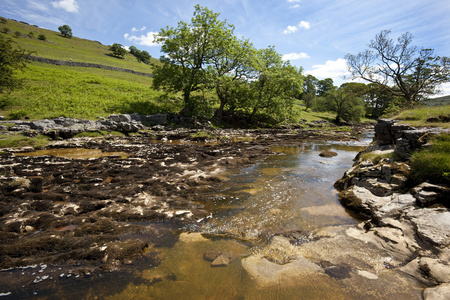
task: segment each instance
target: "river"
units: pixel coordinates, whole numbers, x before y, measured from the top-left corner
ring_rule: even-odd
[[[383,284],[391,279],[380,280],[370,288],[349,289],[345,281],[353,266],[348,261],[335,268],[336,272],[323,272],[324,265],[319,266],[307,260],[300,259],[296,251],[304,245],[316,241],[324,228],[338,228],[359,223],[339,204],[337,191],[332,186],[352,165],[354,156],[371,142],[371,136],[365,133],[358,142],[310,142],[297,146],[279,146],[272,148],[276,153],[253,165],[241,168],[238,173],[220,175],[226,179],[216,185],[214,195],[204,204],[212,213],[206,220],[187,227],[173,228],[173,237],[160,237],[167,241],[148,250],[159,254],[151,259],[141,259],[138,264],[130,265],[127,271],[83,278],[68,278],[64,273],[55,289],[50,291],[32,291],[36,295],[44,298],[87,299],[353,299],[385,297]],[[363,278],[355,283],[362,285],[375,274],[361,272]],[[322,157],[318,154],[325,150],[337,152],[335,157]],[[406,282],[407,286],[415,292],[420,289],[414,282]],[[215,265],[216,257],[223,257],[225,262]],[[394,292],[388,296],[398,296]]]

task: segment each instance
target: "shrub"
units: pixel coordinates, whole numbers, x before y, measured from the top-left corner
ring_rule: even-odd
[[[46,41],[47,38],[46,37],[44,34],[40,34],[38,37],[38,39],[42,41]]]
[[[412,171],[410,175],[412,180],[416,182],[430,181],[436,183],[445,183],[450,184],[450,134],[441,134],[441,135],[431,140],[431,146],[414,153],[411,158],[411,163]]]
[[[14,120],[19,120],[27,116],[27,111],[23,109],[18,109],[20,110],[12,111],[9,114],[9,119]]]

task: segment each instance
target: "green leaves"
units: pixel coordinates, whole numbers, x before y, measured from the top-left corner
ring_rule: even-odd
[[[72,36],[72,31],[69,25],[61,25],[63,26],[59,26],[58,29],[63,36],[69,38],[73,37]]]
[[[12,43],[14,42],[9,39],[5,39],[2,34],[0,37],[0,93],[7,91],[11,91],[18,88],[22,85],[22,80],[17,78],[15,75],[15,70],[22,69],[26,66],[25,61],[25,57],[29,54],[24,50],[20,49],[13,49]]]

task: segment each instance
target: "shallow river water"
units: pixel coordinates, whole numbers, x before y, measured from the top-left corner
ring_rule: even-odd
[[[298,247],[314,239],[316,233],[326,226],[351,225],[357,223],[338,202],[337,192],[332,186],[352,164],[356,154],[370,143],[371,137],[364,134],[359,142],[312,142],[297,146],[286,146],[274,147],[275,154],[254,165],[243,168],[238,173],[221,175],[228,179],[214,187],[219,191],[208,205],[212,215],[205,221],[181,230],[178,241],[156,249],[161,263],[155,267],[143,260],[132,273],[109,274],[87,280],[67,280],[52,292],[36,292],[37,296],[63,298],[84,299],[359,299],[376,297],[377,290],[383,291],[382,280],[379,287],[370,288],[370,294],[354,292],[349,293],[338,279],[318,273],[297,274],[303,268],[314,268],[313,263],[303,262],[290,263],[289,247]],[[215,267],[204,257],[209,253],[225,254],[230,260],[229,265]],[[285,251],[272,247],[266,247],[278,236],[283,236],[291,239],[291,243],[285,246]],[[337,156],[329,158],[320,157],[319,153],[325,150],[337,152]]]

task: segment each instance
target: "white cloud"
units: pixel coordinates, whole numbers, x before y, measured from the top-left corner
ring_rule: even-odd
[[[59,0],[61,1],[53,2],[52,3],[53,7],[56,8],[60,8],[65,10],[68,12],[77,13],[79,8],[77,3],[76,0]]]
[[[303,52],[299,53],[291,53],[283,55],[282,59],[285,60],[291,60],[306,59],[311,57],[307,54]]]
[[[135,27],[134,27],[130,30],[133,32],[137,32],[146,30],[146,26],[141,27],[140,29],[138,29]]]
[[[158,33],[156,32],[147,32],[147,34],[138,36],[137,35],[133,35],[127,34],[129,33],[124,34],[124,38],[129,41],[136,44],[145,46],[154,47],[152,46],[157,46],[160,44],[154,43],[154,36]]]
[[[331,78],[335,81],[342,81],[343,77],[350,74],[348,70],[347,61],[344,59],[340,58],[334,61],[328,60],[325,64],[319,65],[313,65],[311,70],[306,71],[304,72],[318,78]]]
[[[299,30],[298,29],[297,26],[288,26],[283,32],[283,34],[290,34],[295,32]]]
[[[283,32],[283,34],[289,34],[294,33],[300,29],[307,29],[307,30],[311,28],[311,26],[309,22],[305,21],[301,21],[298,25],[291,26],[287,26],[287,27]]]
[[[302,21],[298,24],[298,28],[310,29],[310,27],[311,27],[309,22],[303,21]]]

